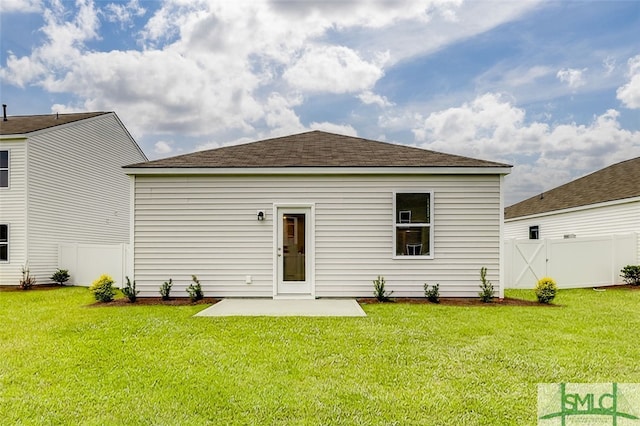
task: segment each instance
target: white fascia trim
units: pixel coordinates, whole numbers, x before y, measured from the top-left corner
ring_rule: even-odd
[[[605,202],[570,208],[535,214],[513,218],[507,219],[504,220],[504,223],[516,222],[519,221],[551,216],[599,208],[612,206],[636,202],[640,202],[640,195],[639,197],[635,197]]]
[[[387,167],[313,167],[241,168],[153,168],[140,167],[142,168],[124,168],[124,172],[128,175],[432,175],[436,174],[487,175],[506,175],[511,172],[511,168],[505,167]]]

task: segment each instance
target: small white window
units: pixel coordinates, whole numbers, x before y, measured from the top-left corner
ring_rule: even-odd
[[[530,226],[529,229],[529,239],[534,240],[540,239],[539,238],[539,226],[537,225],[533,226]]]
[[[394,257],[401,257],[411,258],[419,256],[424,257],[433,257],[433,192],[395,192],[394,197]]]
[[[9,151],[3,149],[0,153],[0,188],[9,188]]]
[[[9,258],[9,232],[8,225],[4,224],[0,224],[0,262],[7,262]]]

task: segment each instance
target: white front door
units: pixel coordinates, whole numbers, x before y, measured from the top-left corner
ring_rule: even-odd
[[[283,297],[312,297],[312,259],[313,253],[312,240],[312,209],[308,207],[277,207],[276,236],[276,258],[277,278],[274,296]]]

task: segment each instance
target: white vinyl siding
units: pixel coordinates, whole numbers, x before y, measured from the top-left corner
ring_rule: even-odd
[[[280,203],[295,204],[315,203],[315,285],[317,297],[356,296],[371,297],[375,276],[383,275],[395,296],[424,296],[423,283],[440,284],[442,296],[478,296],[480,267],[486,266],[493,284],[499,286],[499,265],[501,212],[499,175],[439,175],[405,176],[392,175],[290,176],[135,176],[134,257],[135,277],[142,296],[157,296],[161,283],[173,278],[175,295],[184,296],[192,274],[198,275],[207,296],[273,296],[273,258],[274,254],[272,205]],[[434,200],[434,259],[424,258],[408,262],[393,258],[393,199],[395,191],[422,192],[426,189],[437,195]],[[265,221],[257,221],[256,210],[267,210]],[[247,274],[252,277],[251,284],[245,284]]]
[[[10,187],[0,189],[0,223],[8,226],[9,235],[8,262],[0,262],[0,285],[18,285],[21,277],[21,267],[25,264],[27,247],[26,242],[26,159],[27,151],[25,139],[14,139],[10,140],[0,140],[0,150],[9,151],[9,177]]]
[[[571,211],[561,211],[527,218],[505,220],[504,235],[507,239],[527,239],[529,226],[539,225],[539,239],[562,239],[566,235],[573,235],[577,238],[584,237],[594,237],[616,235],[622,235],[632,233],[640,234],[640,199],[636,198],[630,200],[608,203],[598,204]],[[638,242],[638,263],[640,263],[640,236]]]
[[[129,242],[130,186],[129,179],[122,169],[123,165],[144,161],[144,156],[114,114],[112,113],[38,132],[29,138],[29,185],[28,208],[29,221],[28,236],[30,270],[39,283],[45,283],[58,266],[58,245],[63,243],[119,244]]]

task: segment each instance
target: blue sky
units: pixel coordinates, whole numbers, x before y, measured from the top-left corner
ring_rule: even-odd
[[[506,178],[505,197],[508,205],[616,162],[640,156],[640,1],[486,1],[440,0],[410,1],[215,1],[211,0],[123,1],[3,0],[0,4],[0,96],[11,116],[96,110],[115,111],[150,159],[316,129],[335,132],[514,164],[513,173]]]

